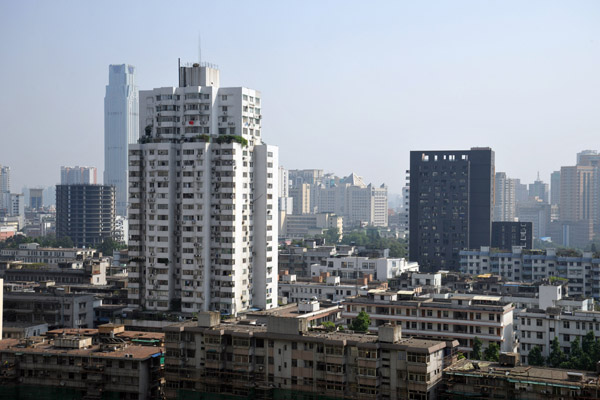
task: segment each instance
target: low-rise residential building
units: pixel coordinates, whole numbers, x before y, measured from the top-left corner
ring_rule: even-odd
[[[0,259],[6,261],[20,261],[28,263],[58,264],[81,261],[92,258],[97,257],[97,250],[93,249],[71,248],[43,248],[37,243],[29,243],[25,244],[20,244],[18,249],[4,249],[0,250]]]
[[[337,304],[328,302],[321,302],[314,300],[309,300],[281,306],[267,310],[253,311],[246,314],[247,319],[254,320],[258,324],[266,324],[270,318],[274,317],[293,318],[304,321],[306,321],[307,326],[320,326],[325,322],[338,323],[341,319],[342,308]]]
[[[585,252],[581,255],[573,254],[562,255],[554,249],[538,250],[525,250],[515,246],[511,252],[499,252],[486,247],[481,247],[479,251],[461,251],[461,272],[473,275],[487,274],[489,273],[498,275],[507,280],[522,281],[526,282],[539,281],[553,277],[564,278],[568,280],[570,294],[600,299],[600,258],[594,258],[593,252]]]
[[[134,399],[152,399],[161,397],[163,380],[163,366],[161,365],[162,347],[136,345],[130,342],[116,340],[109,335],[104,337],[99,343],[94,343],[93,338],[76,332],[55,337],[33,337],[26,339],[5,339],[0,341],[0,361],[2,365],[1,381],[3,397],[10,398],[32,397],[42,392],[46,395],[58,398],[81,398],[92,399],[111,398]]]
[[[319,276],[324,273],[328,273],[332,276],[339,276],[342,280],[349,279],[357,279],[365,277],[370,277],[375,280],[384,281],[394,278],[407,271],[419,271],[419,264],[415,262],[410,262],[403,258],[380,258],[358,257],[351,256],[335,258],[329,257],[326,261],[326,265],[315,264],[311,265],[311,276]]]
[[[457,342],[406,338],[402,336],[400,326],[379,326],[378,335],[311,330],[306,321],[293,318],[271,317],[266,324],[253,324],[251,320],[234,323],[221,323],[217,313],[202,313],[196,321],[183,322],[165,328],[166,357],[165,362],[166,394],[168,398],[179,398],[207,393],[268,399],[307,395],[326,394],[330,398],[359,399],[399,398],[408,399],[437,399],[443,369],[456,359],[454,352]]]
[[[551,350],[551,344],[554,338],[558,338],[561,348],[567,355],[570,350],[571,343],[577,338],[581,341],[583,337],[589,332],[593,332],[596,338],[600,338],[600,312],[595,311],[579,310],[569,312],[557,307],[556,308],[538,309],[530,309],[522,310],[519,314],[519,321],[518,325],[520,348],[520,352],[523,363],[528,363],[528,354],[531,349],[536,346],[540,346],[543,357],[548,357]]]
[[[504,362],[502,355],[500,362],[474,361],[466,359],[459,360],[444,370],[444,399],[455,400],[462,400],[466,398],[479,399],[489,398],[534,400],[553,399],[596,399],[600,398],[600,384],[598,373],[517,365],[518,363]]]
[[[0,262],[0,275],[7,282],[35,282],[52,281],[58,284],[73,285],[78,284],[107,285],[106,274],[109,263],[109,259],[86,259],[86,260],[74,262],[67,262],[56,264],[50,264],[18,261]]]
[[[289,303],[307,301],[315,299],[320,300],[326,300],[334,302],[338,302],[343,300],[348,297],[356,296],[362,289],[362,291],[369,289],[367,285],[349,284],[341,283],[339,276],[330,276],[325,278],[325,282],[302,281],[298,281],[295,275],[283,275],[278,285],[279,295],[279,299],[284,299]]]
[[[44,334],[48,331],[48,324],[46,323],[36,324],[30,323],[4,322],[2,328],[2,339],[20,339],[27,338],[33,336],[40,336]]]
[[[278,271],[287,271],[291,274],[295,274],[299,277],[311,277],[311,271],[310,266],[314,264],[326,265],[327,259],[331,257],[342,256],[348,256],[353,255],[356,247],[343,245],[337,246],[319,246],[313,241],[304,241],[305,246],[288,245],[279,251],[278,262]]]
[[[497,343],[502,351],[511,352],[516,350],[516,341],[513,325],[514,305],[502,301],[499,296],[479,296],[449,295],[445,297],[409,297],[403,292],[372,290],[367,295],[345,300],[342,304],[343,308],[342,318],[349,324],[363,310],[370,316],[371,325],[370,330],[376,330],[378,326],[389,323],[400,325],[406,335],[435,338],[442,340],[459,340],[460,350],[467,353],[472,351],[473,340],[477,337],[482,341],[484,349],[491,343]]]
[[[60,288],[55,288],[44,293],[25,291],[12,291],[4,294],[4,320],[8,322],[15,322],[36,324],[47,323],[50,329],[62,327],[77,328],[93,328],[94,314],[94,305],[95,297],[90,294],[80,294],[68,293]]]

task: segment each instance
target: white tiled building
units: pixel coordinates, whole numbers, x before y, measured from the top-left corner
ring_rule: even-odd
[[[357,257],[349,256],[351,257],[331,258],[327,259],[326,265],[321,265],[315,264],[311,265],[311,277],[319,276],[323,273],[329,273],[333,276],[338,276],[342,279],[355,279],[370,275],[376,280],[383,281],[399,276],[401,273],[409,271],[418,271],[419,267],[418,263],[408,261],[403,258],[379,258]]]
[[[278,149],[261,141],[261,105],[260,92],[243,87],[220,87],[218,70],[210,65],[180,67],[179,87],[166,87],[140,92],[140,143],[130,146],[130,177],[129,254],[131,261],[129,289],[129,304],[152,310],[179,309],[179,300],[183,312],[217,310],[234,315],[251,307],[267,309],[277,306],[278,170]]]

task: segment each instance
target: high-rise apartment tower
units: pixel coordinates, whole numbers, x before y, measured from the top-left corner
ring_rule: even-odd
[[[71,167],[61,166],[61,185],[84,184],[97,184],[97,169],[94,167],[78,167],[80,166]]]
[[[179,86],[159,88],[140,92],[140,143],[130,146],[130,170],[129,251],[130,261],[129,304],[151,310],[180,310],[186,312],[214,310],[233,315],[253,307],[268,309],[277,306],[278,172],[278,148],[264,143],[261,138],[261,92],[243,87],[220,87],[218,68],[208,65],[193,64],[179,68]]]
[[[105,147],[104,184],[116,186],[116,195],[117,215],[127,216],[128,194],[128,145],[136,143],[139,137],[138,92],[135,82],[135,67],[127,64],[109,66],[109,83],[106,87],[106,93],[104,102],[105,120]]]

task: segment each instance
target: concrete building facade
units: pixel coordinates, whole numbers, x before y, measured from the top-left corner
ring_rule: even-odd
[[[181,323],[165,328],[166,363],[166,394],[169,399],[187,395],[192,396],[201,392],[216,395],[232,395],[267,399],[320,394],[326,393],[329,398],[360,399],[398,398],[411,399],[437,399],[443,368],[455,360],[454,349],[456,344],[452,342],[404,338],[399,326],[381,326],[377,335],[310,330],[304,321],[295,318],[271,317],[265,326],[246,324],[219,324],[218,315],[207,317],[201,315],[198,322]],[[180,352],[186,354],[185,358],[179,356]]]
[[[580,256],[558,255],[555,249],[527,251],[515,246],[510,252],[505,252],[492,250],[488,247],[483,247],[476,251],[461,251],[461,272],[473,275],[490,274],[499,275],[506,280],[527,282],[540,281],[554,277],[567,279],[570,293],[575,296],[590,297],[600,300],[600,259],[594,257],[593,253],[585,252]]]
[[[344,308],[342,315],[348,325],[362,310],[369,314],[371,322],[369,330],[375,330],[381,325],[391,323],[401,326],[404,333],[408,335],[434,338],[440,340],[459,340],[459,350],[468,353],[472,350],[473,340],[477,337],[482,341],[484,349],[492,342],[497,343],[503,352],[515,352],[517,343],[514,331],[513,318],[514,305],[501,301],[499,296],[477,296],[473,297],[457,295],[452,295],[446,298],[431,298],[427,297],[403,299],[402,292],[379,290],[370,290],[367,296],[362,296],[345,300],[342,304]]]

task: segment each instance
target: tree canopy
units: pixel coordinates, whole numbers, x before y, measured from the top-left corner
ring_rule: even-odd
[[[114,251],[115,250],[119,250],[127,247],[123,244],[118,242],[111,238],[107,238],[98,246],[97,250],[101,252],[105,256],[112,256]]]
[[[475,337],[473,341],[473,349],[471,358],[477,360],[481,360],[482,358],[482,341],[477,337]]]
[[[545,358],[542,354],[542,350],[540,346],[536,345],[529,351],[528,356],[528,363],[529,365],[538,366],[544,366],[545,364]]]
[[[368,230],[353,231],[348,233],[344,233],[341,243],[347,245],[354,244],[358,246],[364,246],[368,248],[377,249],[381,250],[386,248],[390,250],[390,257],[406,257],[406,243],[403,239],[386,238],[382,238],[377,230],[378,229],[366,229]]]
[[[74,245],[72,240],[68,237],[56,238],[55,235],[50,235],[38,237],[35,238],[23,235],[16,235],[9,238],[4,241],[0,242],[0,249],[14,249],[18,248],[20,244],[34,243],[38,243],[42,247],[61,248],[72,248]]]
[[[352,322],[348,328],[356,332],[367,332],[370,324],[370,318],[368,314],[364,311],[361,311],[357,316]]]
[[[489,361],[497,362],[499,359],[500,350],[500,346],[496,343],[492,342],[484,352],[484,360]]]

